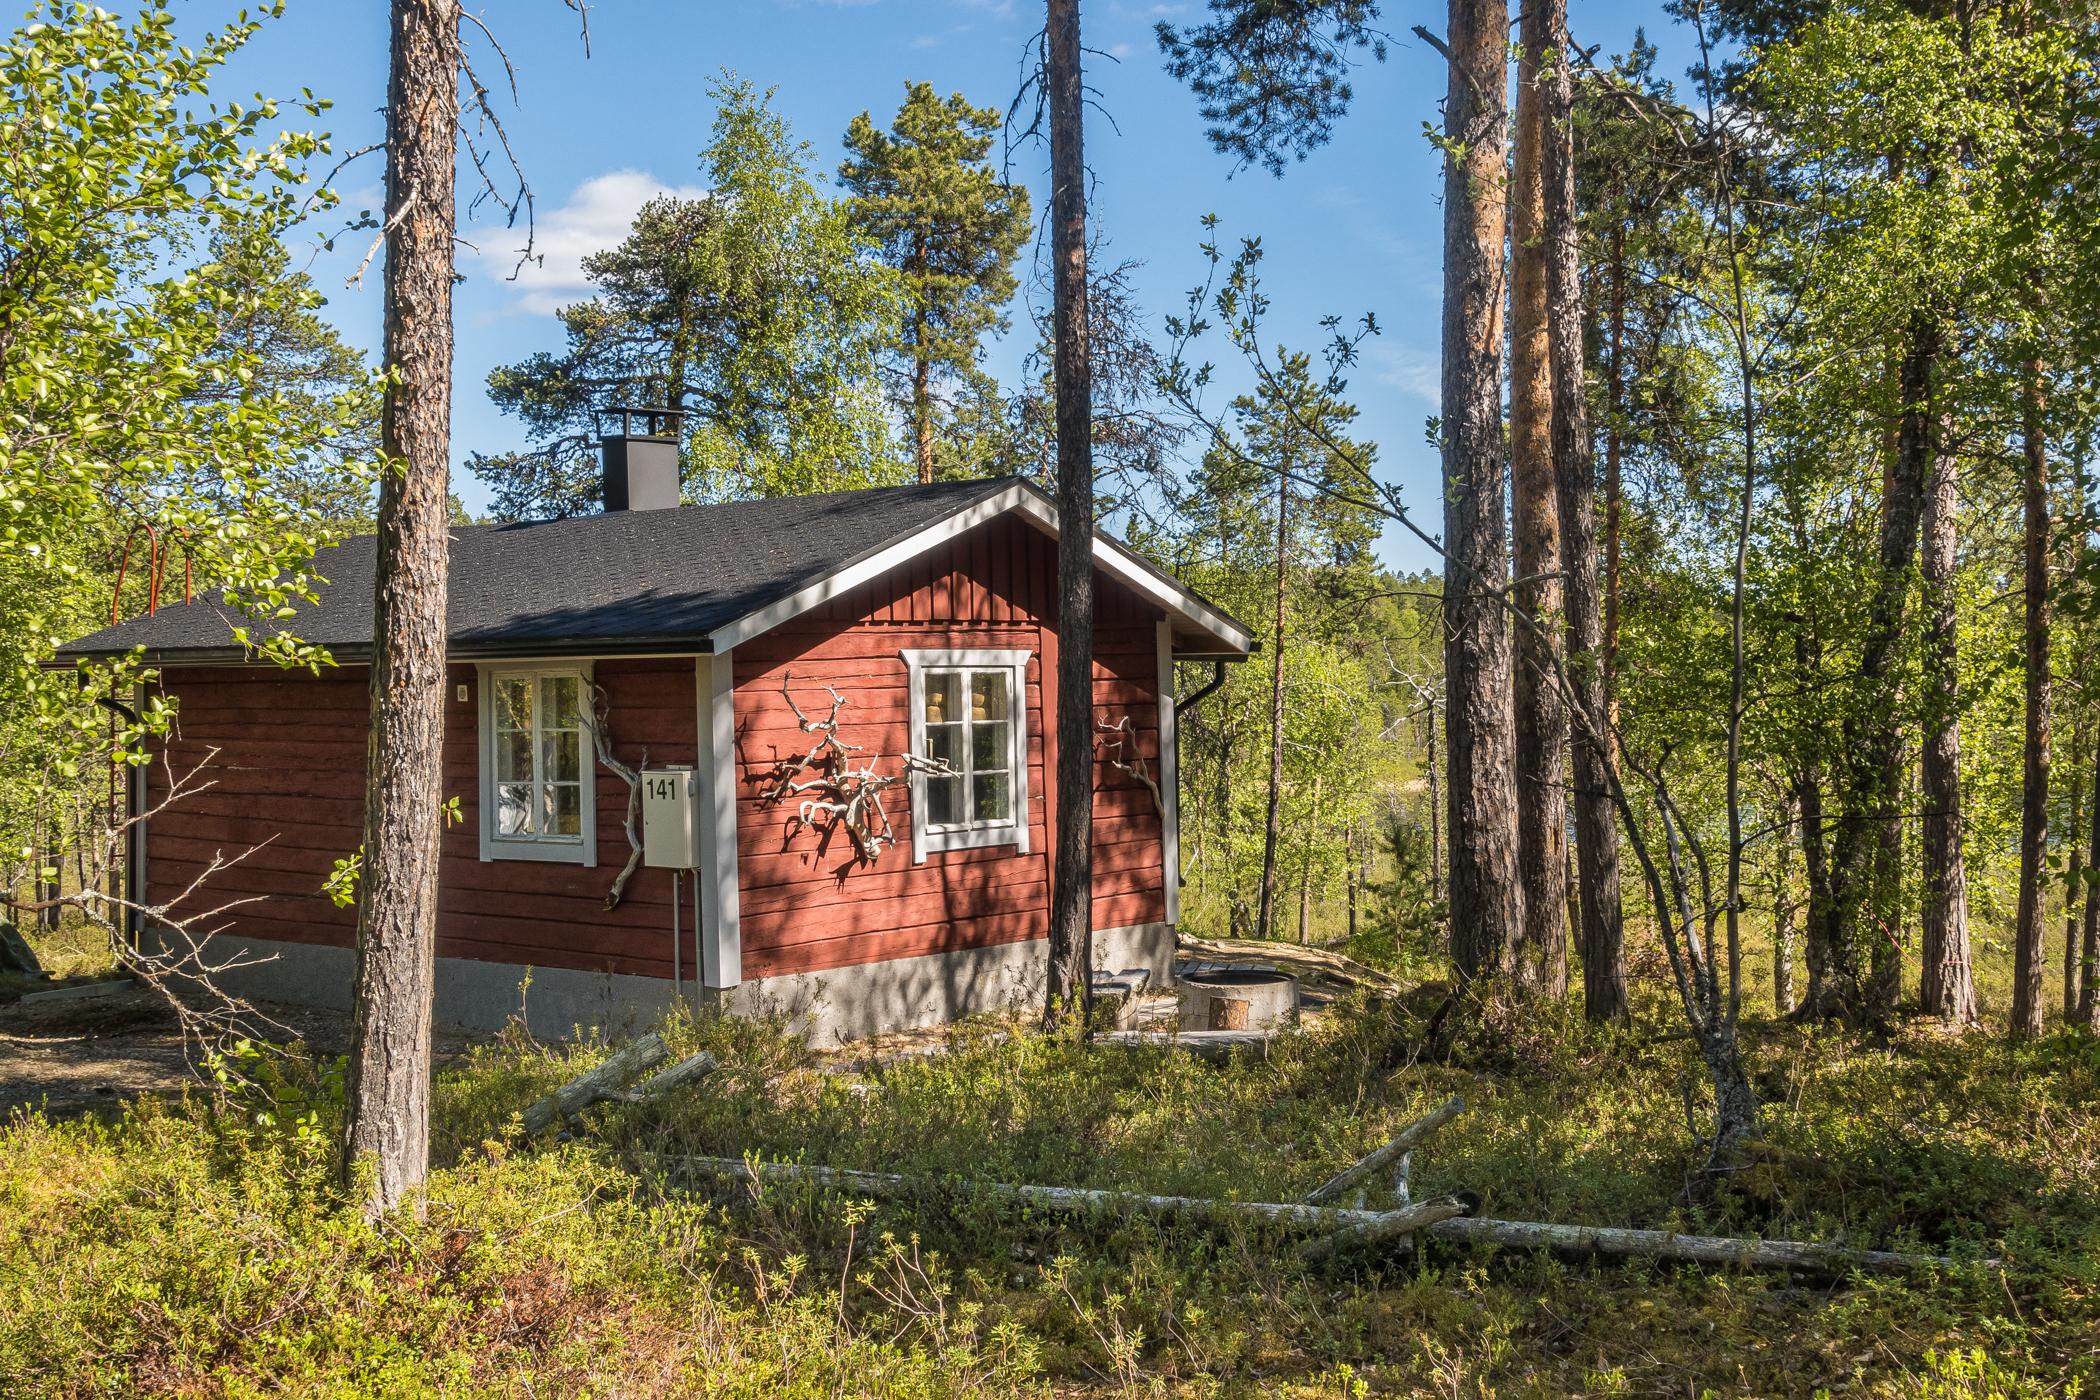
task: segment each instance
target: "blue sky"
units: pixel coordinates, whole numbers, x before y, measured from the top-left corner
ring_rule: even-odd
[[[536,193],[542,265],[509,280],[520,236],[483,215],[461,231],[480,251],[461,248],[453,427],[455,454],[525,445],[520,427],[489,405],[484,380],[492,367],[561,343],[553,308],[587,294],[577,263],[620,238],[633,211],[654,191],[699,186],[696,159],[713,114],[707,79],[724,68],[776,90],[775,105],[834,170],[847,122],[864,109],[886,122],[913,78],[1003,109],[1013,96],[1041,4],[1012,0],[594,0],[586,58],[574,15],[557,0],[505,0],[476,9],[503,41],[518,72],[518,104],[500,109]],[[1384,27],[1394,36],[1387,61],[1356,73],[1356,102],[1331,143],[1277,180],[1258,170],[1239,171],[1207,145],[1192,97],[1162,73],[1152,26],[1200,20],[1201,3],[1088,2],[1083,14],[1090,80],[1104,113],[1091,117],[1087,151],[1097,177],[1093,212],[1116,257],[1140,261],[1139,288],[1154,328],[1202,275],[1200,216],[1217,213],[1223,239],[1262,236],[1274,338],[1316,349],[1321,316],[1376,313],[1383,330],[1351,377],[1361,433],[1380,444],[1382,466],[1428,526],[1439,520],[1433,454],[1424,441],[1424,419],[1436,410],[1441,194],[1437,158],[1422,135],[1445,88],[1441,59],[1407,31],[1415,22],[1442,31],[1442,6],[1385,4]],[[386,81],[387,8],[382,0],[292,0],[286,16],[267,25],[225,78],[224,96],[312,90],[336,103],[328,124],[340,153],[378,139]],[[376,269],[346,287],[369,237],[352,233],[309,265],[346,337],[370,351],[378,342],[380,282]],[[1623,52],[1638,24],[1666,28],[1658,7],[1616,0],[1575,7],[1576,41]],[[337,179],[349,210],[380,207],[381,166],[374,155]],[[1413,569],[1430,563],[1428,550],[1393,530],[1385,545],[1389,562]],[[214,28],[234,7],[228,0],[186,0],[184,24]],[[1017,149],[1012,171],[1042,195],[1046,150]],[[992,353],[991,368],[1010,379],[1028,345],[1023,327]],[[461,472],[454,483],[472,510],[486,504],[480,485]],[[476,41],[479,67],[492,80],[498,65]]]

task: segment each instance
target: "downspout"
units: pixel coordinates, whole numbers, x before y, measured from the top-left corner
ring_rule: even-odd
[[[1177,776],[1182,772],[1180,757],[1182,726],[1180,722],[1190,709],[1221,687],[1226,679],[1228,662],[1224,659],[1214,659],[1214,677],[1187,696],[1174,702],[1174,771]],[[1177,860],[1177,884],[1186,885],[1185,870]]]
[[[145,891],[144,884],[145,834],[142,816],[146,803],[144,766],[127,764],[125,776],[125,844],[123,929],[127,945],[136,951],[139,945]],[[95,702],[136,727],[142,723],[139,713],[130,706],[112,696],[101,696]]]

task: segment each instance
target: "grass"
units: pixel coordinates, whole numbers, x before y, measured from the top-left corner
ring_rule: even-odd
[[[106,932],[68,908],[56,928],[47,929],[33,923],[19,929],[51,981],[46,981],[0,973],[0,995],[14,995],[77,979],[87,979],[109,975],[117,969]]]
[[[340,1107],[323,1068],[291,1061],[268,1070],[269,1095],[137,1104],[114,1124],[20,1118],[0,1130],[0,1393],[11,1395],[249,1394],[1192,1395],[1925,1394],[1950,1397],[2065,1395],[2092,1386],[2100,1335],[2100,1046],[2065,1035],[2026,1048],[1910,1030],[1889,1044],[1782,1028],[1758,1036],[1752,1052],[1774,1159],[1718,1192],[1688,1191],[1699,1077],[1658,1004],[1628,1030],[1597,1031],[1555,1014],[1472,1036],[1448,1065],[1418,1059],[1419,1007],[1346,1006],[1263,1064],[1220,1070],[1168,1052],[1092,1049],[978,1023],[954,1031],[946,1054],[857,1068],[827,1061],[763,1023],[679,1020],[664,1028],[681,1051],[705,1044],[724,1066],[700,1091],[668,1108],[609,1107],[579,1141],[526,1148],[509,1143],[509,1116],[599,1052],[501,1037],[445,1070],[437,1087],[436,1172],[427,1219],[366,1227],[333,1184],[331,1147]],[[1292,1199],[1452,1091],[1475,1105],[1417,1157],[1417,1192],[1470,1188],[1499,1216],[1813,1238],[2006,1258],[2003,1277],[1968,1263],[1920,1279],[1820,1282],[1646,1264],[1619,1267],[1435,1248],[1325,1272],[1301,1265],[1288,1238],[1230,1223],[1036,1219],[971,1194],[969,1180],[1035,1181],[1255,1199]],[[804,1189],[731,1183],[676,1190],[672,1167],[685,1153],[793,1159],[950,1177],[957,1188],[939,1202],[870,1204]]]

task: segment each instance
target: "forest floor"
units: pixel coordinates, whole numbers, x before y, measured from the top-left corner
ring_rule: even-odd
[[[2100,1045],[2066,1034],[2021,1048],[1909,1026],[1887,1041],[1767,1024],[1751,1040],[1769,1159],[1715,1188],[1699,1179],[1702,1080],[1660,997],[1645,997],[1633,1027],[1599,1031],[1555,1010],[1481,1026],[1432,1059],[1425,1034],[1439,994],[1427,986],[1397,1000],[1345,1000],[1261,1061],[1215,1067],[1170,1050],[1091,1047],[983,1022],[874,1054],[816,1053],[763,1023],[677,1019],[663,1028],[676,1049],[711,1048],[723,1067],[675,1103],[601,1107],[575,1140],[518,1144],[509,1123],[522,1106],[605,1050],[537,1044],[517,1032],[466,1046],[439,1069],[427,1218],[365,1226],[333,1180],[341,1075],[328,1052],[242,1059],[251,1087],[124,1098],[122,1109],[64,1120],[17,1109],[0,1129],[0,1393],[11,1395],[496,1394],[715,1395],[1813,1395],[2065,1397],[2094,1389],[2100,1357]],[[1252,1200],[1292,1200],[1453,1092],[1473,1106],[1415,1155],[1417,1196],[1468,1188],[1501,1218],[1652,1227],[1936,1251],[1958,1261],[1915,1277],[1833,1279],[1452,1248],[1308,1264],[1289,1235],[1221,1220],[1033,1216],[969,1189],[984,1181],[1067,1184]],[[873,1203],[811,1189],[680,1180],[684,1155],[765,1157],[937,1176],[956,1184],[936,1200]]]

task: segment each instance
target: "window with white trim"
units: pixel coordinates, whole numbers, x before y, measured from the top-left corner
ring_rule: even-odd
[[[1029,652],[1000,650],[942,651],[904,651],[908,670],[912,752],[921,762],[914,764],[911,783],[912,834],[917,862],[938,851],[1005,845],[1029,851],[1027,739],[1025,674]]]
[[[587,719],[591,686],[588,672],[572,663],[563,666],[486,668],[482,674],[481,852],[484,859],[521,859],[595,864],[594,769]]]

